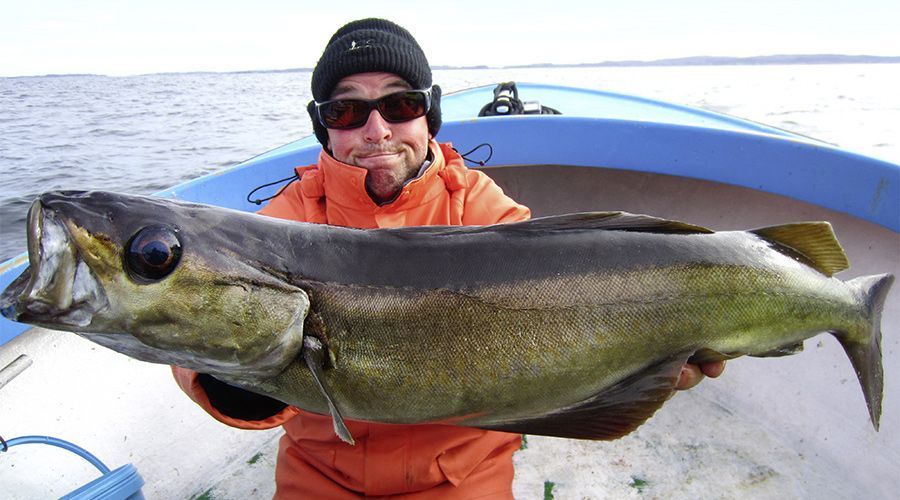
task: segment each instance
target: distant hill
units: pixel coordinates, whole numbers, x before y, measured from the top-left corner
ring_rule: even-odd
[[[629,60],[621,61],[610,61],[594,63],[560,64],[546,63],[525,65],[505,66],[511,68],[550,67],[605,67],[666,66],[706,66],[729,65],[781,65],[804,64],[865,64],[900,63],[900,56],[881,56],[826,54],[797,54],[793,55],[775,55],[743,57],[700,56],[644,61]]]
[[[573,63],[567,64],[539,63],[524,65],[492,66],[486,65],[467,65],[463,66],[441,65],[433,65],[432,70],[478,70],[495,68],[504,69],[526,68],[583,67],[629,67],[652,66],[706,66],[729,65],[789,65],[818,64],[879,64],[900,63],[900,56],[881,56],[826,54],[804,55],[775,55],[744,57],[698,56],[647,61],[628,60],[622,61],[609,61],[593,63]],[[314,68],[288,68],[290,69],[230,71],[230,73],[274,73],[311,72]]]
[[[528,68],[581,67],[629,67],[652,66],[705,66],[728,65],[767,65],[840,64],[879,64],[900,63],[900,56],[880,56],[827,54],[805,55],[775,55],[744,57],[698,56],[647,61],[628,60],[622,61],[609,61],[593,63],[573,63],[567,64],[539,63],[524,65],[492,66],[486,65],[467,65],[463,66],[443,65],[433,65],[432,70],[454,70],[458,69],[475,70],[497,68],[501,69]],[[289,68],[291,69],[231,71],[234,73],[274,73],[297,72],[311,72],[314,68]]]

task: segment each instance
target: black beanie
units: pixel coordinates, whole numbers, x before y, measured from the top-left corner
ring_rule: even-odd
[[[330,39],[312,74],[311,86],[314,100],[320,102],[328,100],[338,82],[347,76],[368,72],[386,72],[395,74],[403,78],[415,89],[427,89],[432,86],[431,69],[424,53],[414,38],[407,30],[388,20],[371,18],[350,22],[339,29]],[[432,103],[426,118],[430,134],[435,137],[441,125],[440,99],[442,90],[435,85],[432,89]],[[314,102],[309,102],[308,109],[315,133],[320,143],[327,145],[328,137],[326,129],[318,120]]]

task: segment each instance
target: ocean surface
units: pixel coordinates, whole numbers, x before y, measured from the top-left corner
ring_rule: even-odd
[[[274,73],[164,74],[121,77],[89,76],[63,76],[0,78],[0,262],[25,250],[25,215],[32,200],[41,192],[57,189],[98,189],[147,194],[232,165],[312,133],[305,106],[310,98],[308,71]],[[900,164],[900,64],[863,64],[859,65],[816,65],[554,68],[451,70],[435,70],[434,79],[446,92],[511,80],[576,86],[628,93],[721,112],[779,127]]]

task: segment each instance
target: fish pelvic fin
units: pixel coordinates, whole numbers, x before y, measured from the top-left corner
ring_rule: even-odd
[[[777,245],[779,250],[828,276],[849,268],[849,262],[833,231],[831,224],[827,222],[801,222],[756,229],[749,232]]]
[[[706,363],[722,361],[733,359],[742,355],[743,354],[727,354],[708,348],[701,348],[691,355],[687,362],[693,364],[706,364]]]
[[[326,401],[333,420],[334,431],[339,438],[351,445],[355,444],[353,437],[346,425],[341,414],[336,405],[327,387],[326,388],[323,369],[328,358],[325,347],[320,340],[312,336],[304,336],[303,343],[303,358],[311,374],[316,385]]]
[[[620,438],[635,430],[654,414],[673,394],[682,367],[688,358],[688,353],[662,361],[626,378],[595,395],[577,404],[543,415],[479,427],[491,430],[578,439],[611,440]]]
[[[883,374],[881,340],[881,319],[883,306],[894,279],[893,275],[883,274],[861,277],[848,281],[848,285],[859,290],[863,297],[869,321],[865,330],[856,336],[841,332],[832,332],[841,344],[850,359],[862,388],[873,427],[878,431],[882,407],[883,387]]]

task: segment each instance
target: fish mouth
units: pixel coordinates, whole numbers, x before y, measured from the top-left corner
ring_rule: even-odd
[[[39,199],[34,202],[29,210],[27,240],[29,267],[0,294],[0,314],[13,321],[50,327],[76,330],[90,325],[95,314],[109,306],[106,294],[88,265],[81,258],[65,224],[57,213],[44,207]]]

